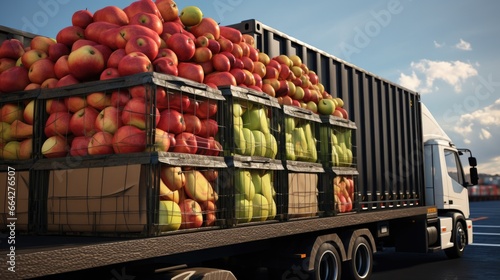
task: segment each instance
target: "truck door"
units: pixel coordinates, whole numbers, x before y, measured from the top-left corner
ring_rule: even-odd
[[[454,150],[444,149],[444,153],[446,166],[446,170],[447,174],[443,174],[443,189],[445,201],[444,209],[455,209],[459,210],[463,212],[464,216],[468,217],[469,213],[468,208],[468,196],[467,189],[465,185],[465,178],[461,162],[457,152]]]

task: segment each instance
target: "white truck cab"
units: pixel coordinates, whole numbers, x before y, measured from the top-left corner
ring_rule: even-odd
[[[467,186],[477,184],[478,178],[476,166],[476,158],[469,156],[470,174],[470,182],[467,182],[460,159],[460,155],[467,151],[471,154],[470,150],[462,149],[457,149],[450,138],[439,125],[426,106],[422,103],[422,118],[424,153],[424,170],[425,184],[426,188],[425,193],[426,205],[434,205],[437,207],[439,223],[436,234],[439,232],[440,248],[445,250],[448,256],[453,257],[460,257],[466,244],[472,243],[472,222],[470,218],[468,193]]]

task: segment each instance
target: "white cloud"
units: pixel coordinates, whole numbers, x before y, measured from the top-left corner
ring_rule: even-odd
[[[481,129],[480,138],[481,140],[485,140],[491,138],[491,133],[487,130],[484,128]]]
[[[437,48],[441,48],[445,46],[445,43],[440,43],[436,41],[434,41],[434,46]]]
[[[460,39],[460,42],[455,45],[456,48],[461,50],[470,51],[472,50],[472,47],[470,43],[465,41],[462,39]]]
[[[400,74],[399,82],[403,85],[416,87],[416,90],[423,94],[431,92],[436,87],[434,83],[436,80],[440,80],[452,86],[455,92],[461,92],[463,83],[469,78],[478,75],[478,72],[472,64],[460,61],[434,61],[425,59],[419,60],[421,61],[411,63],[412,73],[410,76],[403,73]],[[421,80],[425,80],[425,84],[421,86]],[[418,76],[420,75],[424,76],[421,78]]]

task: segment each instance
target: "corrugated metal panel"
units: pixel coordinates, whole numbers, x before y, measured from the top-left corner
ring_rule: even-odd
[[[357,127],[355,138],[357,149],[354,154],[358,161],[357,166],[359,174],[359,189],[361,197],[361,204],[367,209],[389,207],[396,207],[404,204],[421,202],[423,185],[423,167],[422,138],[420,98],[418,94],[316,48],[298,40],[255,20],[248,20],[230,26],[239,29],[242,33],[253,35],[258,49],[272,57],[282,54],[300,56],[302,60],[310,69],[315,71],[328,92],[343,99],[350,115],[350,119],[356,123]]]

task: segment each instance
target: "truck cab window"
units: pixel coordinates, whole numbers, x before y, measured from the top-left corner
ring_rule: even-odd
[[[448,175],[454,180],[460,184],[463,185],[464,181],[464,176],[460,161],[456,152],[449,150],[445,150],[445,156]]]

